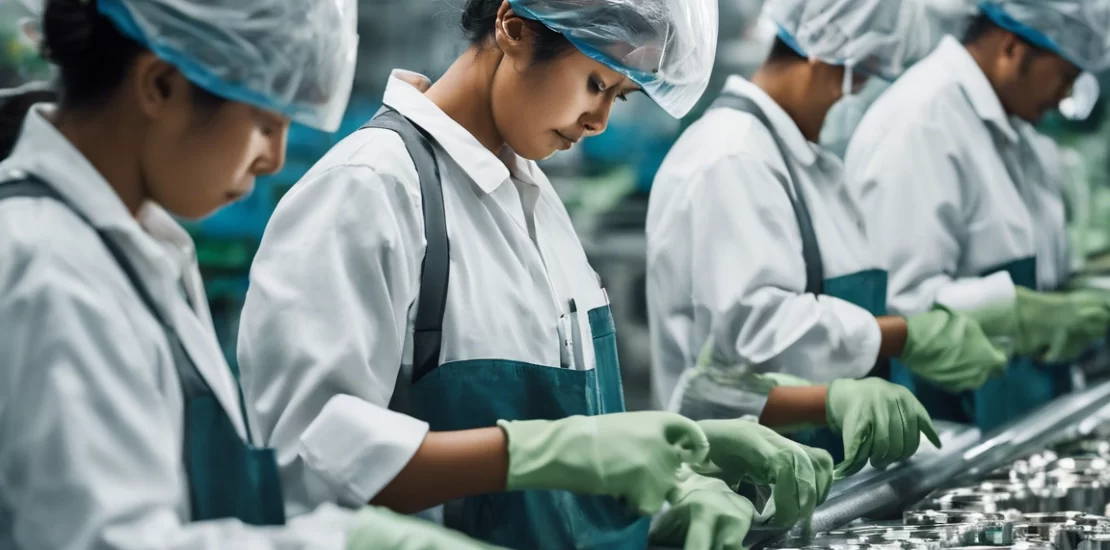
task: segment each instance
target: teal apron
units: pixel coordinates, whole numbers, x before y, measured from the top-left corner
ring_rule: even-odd
[[[395,111],[385,109],[363,127],[388,129],[400,135],[413,159],[420,180],[427,245],[421,276],[420,294],[414,326],[412,385],[396,394],[389,407],[428,422],[432,431],[453,431],[495,426],[498,420],[559,419],[574,415],[596,415],[624,411],[613,319],[608,306],[587,312],[595,352],[596,370],[581,371],[500,359],[469,360],[438,364],[449,275],[450,255],[441,183],[431,138]],[[628,507],[614,498],[574,494],[563,491],[523,491],[481,495],[446,504],[444,521],[446,526],[483,541],[514,549],[639,550],[646,548],[650,519],[630,512]]]
[[[895,363],[892,380],[913,390],[933,418],[975,425],[984,431],[992,430],[1011,420],[1019,417],[1059,396],[1071,391],[1070,371],[1062,366],[1040,364],[1029,358],[1012,358],[1003,377],[991,379],[978,390],[956,393],[949,393],[914,375],[903,365]],[[1036,290],[1036,258],[1024,258],[984,272],[983,277],[1002,271],[1008,272],[1015,285]]]
[[[816,295],[827,295],[846,301],[864,309],[876,317],[886,315],[888,275],[885,270],[873,269],[828,279],[824,278],[823,260],[804,195],[796,185],[798,178],[792,163],[787,155],[787,148],[769,120],[756,103],[749,98],[726,93],[719,97],[709,108],[728,108],[747,113],[755,117],[771,134],[787,169],[789,181],[783,183],[786,193],[791,201],[801,236],[803,257],[807,275],[806,292]],[[803,444],[828,450],[836,462],[843,460],[844,452],[842,438],[827,428],[816,428],[792,434],[791,439]],[[890,379],[890,361],[880,360],[867,376]]]
[[[272,449],[258,449],[241,439],[236,429],[179,339],[176,330],[166,319],[126,256],[112,238],[97,229],[98,235],[155,319],[162,325],[184,393],[184,462],[188,478],[192,521],[235,518],[252,525],[281,525],[285,523],[284,504],[275,454]],[[63,198],[45,183],[33,177],[0,185],[0,200],[15,197],[35,197],[52,199],[69,206]],[[72,211],[92,226],[80,212],[71,207]],[[243,415],[245,424],[248,420],[244,410]],[[242,408],[242,395],[240,390],[240,404]]]

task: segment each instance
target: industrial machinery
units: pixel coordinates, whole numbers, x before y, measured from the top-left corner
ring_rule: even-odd
[[[831,548],[842,550],[871,547],[907,550],[974,547],[1037,548],[1066,550],[1110,548],[1110,519],[1106,518],[1110,495],[1110,382],[1104,382],[1086,390],[1063,397],[987,435],[969,426],[945,425],[942,450],[924,450],[911,460],[884,472],[870,470],[838,483],[812,519],[813,536],[798,529],[788,533],[754,529],[751,542],[768,549]]]

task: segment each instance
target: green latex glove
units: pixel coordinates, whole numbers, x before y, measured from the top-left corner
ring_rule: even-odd
[[[780,526],[791,526],[800,519],[808,519],[816,506],[823,502],[827,495],[833,479],[833,459],[826,451],[798,444],[761,425],[747,420],[705,420],[698,422],[710,442],[709,461],[721,471],[723,479],[733,486],[746,477],[756,484],[773,486],[774,516],[771,523]]]
[[[1094,290],[1080,290],[1056,293],[1038,292],[1018,287],[1015,301],[1001,306],[970,312],[968,315],[977,320],[989,337],[1010,342],[1015,355],[1034,358],[1047,363],[1061,363],[1073,360],[1086,348],[1105,336],[1110,328],[1110,303],[1105,292]]]
[[[942,306],[938,306],[931,311],[906,318],[907,336],[903,351],[899,358],[909,370],[948,391],[956,392],[976,389],[982,386],[990,377],[1001,375],[1004,371],[1007,360],[1006,352],[995,347],[975,319]]]
[[[553,489],[585,494],[608,495],[625,501],[643,515],[653,515],[659,511],[667,495],[679,481],[677,471],[683,462],[703,462],[708,451],[707,437],[694,421],[673,413],[650,411],[589,416],[575,416],[555,421],[498,421],[508,438],[509,469],[507,484],[509,491]]]
[[[681,481],[667,498],[672,506],[653,522],[649,539],[652,544],[676,547],[681,545],[684,550],[744,550],[743,542],[750,528],[755,512],[753,504],[745,498],[737,494],[721,480],[699,475],[684,467],[680,472]]]
[[[829,427],[843,437],[846,459],[834,470],[837,480],[855,474],[870,460],[873,466],[881,469],[906,459],[917,452],[920,442],[920,434],[924,434],[937,448],[941,447],[939,437],[926,410],[910,391],[903,387],[875,377],[861,380],[844,379],[831,382],[827,389],[826,410]]]
[[[414,517],[395,513],[385,508],[365,507],[358,513],[348,534],[346,550],[494,550],[500,548],[470,538],[463,534]]]

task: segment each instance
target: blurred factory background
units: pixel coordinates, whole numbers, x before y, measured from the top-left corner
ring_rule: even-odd
[[[706,97],[686,121],[672,120],[640,93],[615,108],[607,132],[542,164],[568,207],[594,265],[604,281],[613,304],[629,409],[646,408],[649,403],[649,350],[644,291],[645,249],[644,226],[648,194],[656,169],[684,125],[700,114],[729,74],[751,75],[770,47],[774,31],[758,21],[762,0],[720,0],[720,43],[714,77]],[[229,361],[235,366],[236,329],[251,260],[273,208],[283,195],[331,145],[360,126],[376,112],[391,68],[404,68],[437,77],[465,46],[457,29],[462,0],[361,0],[359,66],[351,102],[342,129],[331,135],[296,126],[289,134],[288,162],[282,173],[260,180],[252,196],[189,228],[195,238],[216,324]],[[1087,253],[1076,255],[1077,266],[1110,248],[1110,129],[1105,123],[1105,97],[1091,117],[1080,124],[1053,117],[1043,123],[1043,130],[1065,146],[1063,173],[1068,194],[1071,235],[1076,248]],[[0,87],[11,87],[29,80],[49,78],[49,69],[21,28],[23,14],[17,4],[0,2]],[[872,98],[886,86],[875,81],[859,99],[836,106],[822,138],[833,148],[843,148],[848,132]],[[937,42],[944,32],[959,33],[966,0],[927,0],[934,18]],[[1110,89],[1109,75],[1101,75],[1103,89]]]

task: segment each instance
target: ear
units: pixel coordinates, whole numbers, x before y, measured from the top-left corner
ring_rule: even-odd
[[[152,119],[160,118],[183,102],[189,100],[189,81],[173,66],[150,53],[144,53],[139,55],[131,69],[131,77],[132,89],[138,109],[145,116]]]
[[[495,41],[499,48],[509,57],[518,58],[525,56],[529,50],[531,30],[525,20],[519,16],[512,10],[510,3],[506,0],[502,4],[498,12],[495,24]]]
[[[1021,59],[1025,56],[1026,50],[1028,49],[1026,43],[1015,34],[1010,32],[1005,32],[1000,39],[999,51],[1003,60],[1008,63],[1020,63]]]

